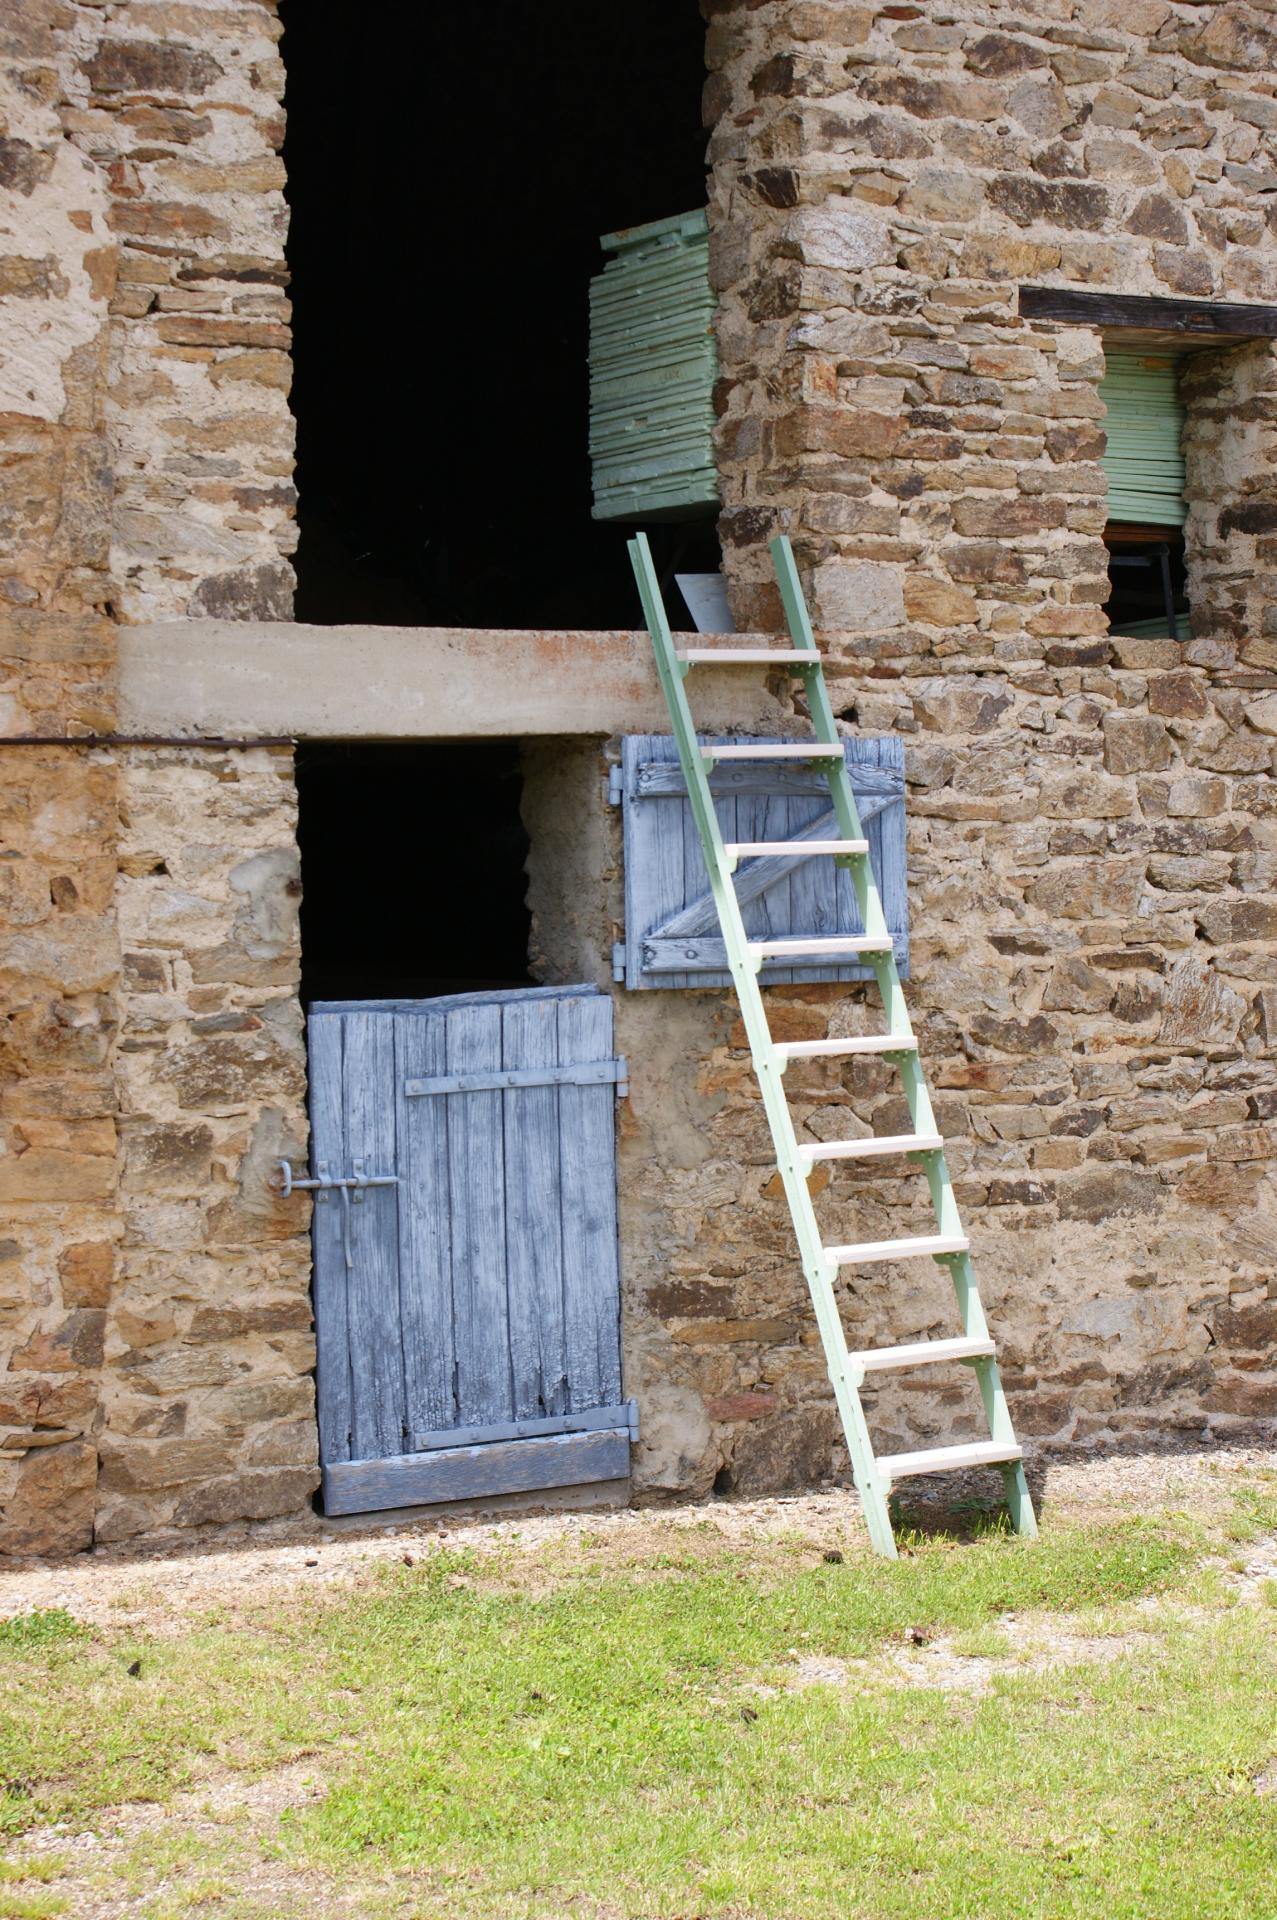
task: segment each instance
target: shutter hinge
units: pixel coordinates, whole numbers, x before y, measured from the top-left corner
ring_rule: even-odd
[[[624,794],[623,777],[623,769],[621,765],[616,764],[609,766],[607,793],[607,801],[610,806],[617,807],[621,806]]]
[[[614,981],[621,982],[625,980],[626,974],[627,955],[625,943],[619,942],[612,945],[612,976]]]
[[[624,1056],[616,1056],[615,1061],[616,1075],[616,1096],[618,1101],[627,1098],[629,1093],[628,1070],[628,1059]]]

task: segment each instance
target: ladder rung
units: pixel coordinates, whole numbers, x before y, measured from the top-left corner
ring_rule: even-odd
[[[796,938],[749,942],[746,950],[752,957],[762,959],[775,957],[846,953],[889,953],[893,951],[893,942],[890,936],[863,936],[852,936]]]
[[[1022,1450],[1017,1444],[988,1441],[893,1455],[878,1456],[875,1465],[884,1479],[893,1480],[911,1475],[955,1470],[972,1466],[1013,1462],[1022,1459]]]
[[[798,1145],[797,1152],[808,1165],[821,1160],[866,1158],[900,1153],[937,1151],[944,1146],[939,1135],[908,1134],[899,1136],[868,1136],[857,1139]]]
[[[864,1054],[917,1052],[917,1041],[913,1035],[898,1037],[887,1035],[860,1036],[774,1044],[774,1052],[783,1064],[797,1059],[846,1056]]]
[[[805,840],[766,842],[726,843],[723,850],[729,857],[766,856],[799,857],[813,855],[863,855],[868,853],[868,840]]]
[[[746,760],[787,760],[809,758],[837,761],[842,758],[840,746],[818,741],[794,741],[788,742],[755,743],[746,745],[719,745],[702,748],[702,755],[707,761]]]
[[[939,1236],[903,1237],[897,1240],[876,1241],[824,1248],[825,1255],[831,1264],[846,1265],[864,1262],[893,1261],[897,1259],[965,1253],[970,1246],[966,1236]]]
[[[884,1348],[849,1352],[848,1359],[852,1366],[866,1373],[992,1356],[995,1350],[991,1338],[955,1338],[910,1343]]]
[[[783,665],[800,664],[808,668],[820,665],[820,653],[808,649],[742,648],[689,648],[676,651],[676,659],[689,664],[769,664]]]

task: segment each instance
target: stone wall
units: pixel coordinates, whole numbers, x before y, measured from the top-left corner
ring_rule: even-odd
[[[1227,1428],[1277,1414],[1274,1148],[1277,924],[1273,771],[1277,676],[1272,632],[1274,354],[1267,342],[1205,353],[1186,376],[1194,638],[1188,643],[1110,639],[1105,618],[1102,342],[1093,330],[1020,321],[1019,284],[1277,300],[1277,243],[1256,199],[1274,172],[1276,16],[1269,7],[1104,0],[920,8],[708,0],[713,270],[720,297],[722,534],[738,625],[778,625],[765,540],[789,531],[827,637],[835,704],[849,729],[906,735],[915,1016],[1021,1430],[1060,1442]],[[703,1414],[681,1483],[765,1486],[806,1478],[829,1464],[833,1414],[751,1083],[719,998],[696,995],[679,1016],[721,1042],[683,1092],[698,1107],[683,1181],[649,1161],[642,1178],[674,1260],[649,1272],[646,1307],[668,1371]],[[810,1066],[791,1083],[801,1133],[900,1132],[906,1115],[885,1066]],[[854,1276],[844,1315],[856,1345],[952,1330],[947,1280],[913,1265]],[[907,1230],[921,1178],[832,1168],[818,1205],[835,1239]],[[977,1430],[968,1398],[926,1377],[878,1388],[872,1424],[891,1443]],[[771,993],[778,1029],[803,1037],[873,1024],[863,993],[793,988]]]
[[[116,772],[108,754],[35,744],[0,748],[0,1344],[0,1499],[4,1540],[18,1551],[87,1545],[93,1525],[100,1364],[118,1223],[112,1046],[117,1015],[118,951],[112,902],[118,808]],[[33,2],[0,9],[0,325],[6,350],[0,360],[0,735],[33,740],[109,730],[114,721],[113,628],[108,618],[112,472],[104,426],[113,261],[105,180],[62,137],[57,105],[72,62],[61,31],[69,10]]]
[[[291,464],[277,15],[267,1],[23,0],[0,9],[0,707],[3,864],[0,874],[0,1209],[0,1548],[55,1551],[159,1521],[295,1507],[313,1481],[313,1448],[291,1428],[308,1404],[303,1222],[272,1209],[261,1189],[263,1155],[298,1132],[297,1016],[290,985],[263,993],[271,965],[290,981],[289,939],[257,930],[291,842],[288,770],[223,756],[219,772],[187,781],[190,813],[173,804],[158,829],[141,763],[117,748],[55,744],[113,733],[116,623],[159,613],[286,614],[291,610]],[[146,1087],[136,1068],[159,1016],[149,995],[167,966],[173,1048],[203,1045],[181,1022],[262,1019],[289,1068],[263,1045],[255,1094],[208,1088],[209,1111],[182,1131],[189,1088]],[[203,980],[188,980],[159,928],[130,955],[121,984],[119,914],[131,914],[148,847],[158,847],[202,906]],[[202,1256],[159,1309],[161,1262],[175,1262],[198,1171],[212,1180]],[[155,1467],[143,1439],[191,1432],[195,1444]],[[250,1465],[232,1499],[222,1478],[232,1455]]]
[[[827,636],[837,705],[848,728],[907,736],[915,1014],[1022,1430],[1060,1443],[1242,1427],[1276,1412],[1274,818],[1277,359],[1264,343],[1203,349],[1185,375],[1194,638],[1184,646],[1106,633],[1100,337],[1092,330],[1019,320],[1019,284],[1277,302],[1277,238],[1264,210],[1277,176],[1277,14],[1267,0],[1048,0],[879,6],[804,0],[707,0],[713,278],[720,297],[722,530],[738,625],[776,626],[766,538],[790,531]],[[271,1197],[272,1161],[305,1154],[292,771],[286,752],[59,744],[113,731],[116,625],[160,617],[287,618],[293,522],[279,24],[270,0],[27,0],[0,9],[0,327],[0,722],[16,745],[1,760],[4,1041],[0,1062],[0,1547],[24,1552],[302,1507],[315,1481],[305,1200]],[[645,1419],[635,1484],[650,1494],[794,1485],[839,1464],[832,1405],[739,1028],[724,993],[618,994],[618,1041],[633,1063],[620,1147],[627,1367]],[[620,817],[605,808],[601,742],[528,749],[535,966],[545,978],[596,977],[621,926]],[[813,1064],[792,1079],[796,1115],[812,1138],[904,1125],[889,1069]],[[865,1345],[952,1327],[944,1275],[913,1268],[854,1276],[847,1331]],[[827,1231],[844,1239],[924,1225],[915,1175],[835,1166],[814,1175]],[[974,1429],[964,1395],[927,1378],[880,1387],[872,1419],[889,1445]],[[778,988],[770,994],[776,1032],[799,1038],[873,1024],[864,990]]]

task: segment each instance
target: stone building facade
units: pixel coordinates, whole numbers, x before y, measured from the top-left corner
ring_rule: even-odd
[[[788,531],[807,579],[847,728],[905,736],[913,945],[911,1002],[1020,1430],[1056,1445],[1251,1430],[1277,1413],[1277,1193],[1274,1189],[1277,665],[1277,11],[1265,0],[973,0],[882,6],[796,0],[705,0],[712,279],[719,299],[721,542],[738,628],[777,628],[766,540]],[[272,1191],[273,1164],[307,1150],[293,754],[306,703],[227,716],[199,690],[205,658],[307,644],[290,622],[294,509],[279,19],[270,0],[12,0],[0,6],[0,436],[4,1007],[0,1084],[0,1547],[22,1553],[303,1509],[317,1483],[307,1201]],[[633,1488],[647,1495],[793,1486],[846,1464],[762,1117],[728,995],[616,993],[618,1042],[632,1064],[619,1155],[626,1368],[643,1420]],[[536,977],[606,983],[621,918],[621,831],[603,796],[619,733],[660,727],[654,684],[632,636],[594,636],[609,696],[529,719],[514,685],[472,730],[521,737]],[[1191,640],[1123,638],[1108,632],[1101,378],[1113,309],[1036,305],[1025,293],[1199,302],[1185,387]],[[903,1129],[889,1069],[865,1059],[804,1067],[794,1110],[815,1139]],[[924,1336],[948,1326],[947,1280],[883,1269],[846,1299],[857,1345]],[[837,1164],[818,1202],[835,1238],[907,1231],[921,1181]],[[966,1432],[966,1398],[923,1377],[878,1389],[870,1417],[886,1441]],[[869,1024],[864,992],[828,986],[771,990],[777,1035],[812,1038]],[[402,731],[461,732],[473,654],[450,638],[455,682]],[[789,695],[742,678],[733,717],[758,732],[786,725]],[[167,723],[139,725],[141,661],[165,685]],[[551,636],[498,636],[512,659],[559,662]],[[370,637],[384,677],[403,656]]]

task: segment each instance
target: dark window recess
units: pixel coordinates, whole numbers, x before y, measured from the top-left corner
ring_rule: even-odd
[[[354,7],[346,0],[283,0],[290,260],[294,306],[299,508],[298,620],[546,629],[634,628],[640,616],[621,527],[592,519],[589,446],[588,285],[605,264],[599,236],[705,205],[704,24],[694,0],[557,0],[552,8],[511,0],[476,6]],[[720,559],[712,518],[698,529],[656,528],[657,563],[712,573]]]
[[[528,970],[529,914],[525,903],[528,839],[519,815],[522,787],[517,742],[455,744],[319,743],[301,746],[297,760],[302,888],[302,1001],[421,997],[532,985]]]
[[[1108,550],[1109,596],[1105,606],[1112,633],[1133,637],[1188,637],[1189,608],[1187,598],[1183,535],[1177,531],[1161,527],[1144,527],[1109,521],[1104,536]]]

